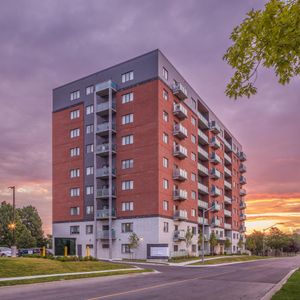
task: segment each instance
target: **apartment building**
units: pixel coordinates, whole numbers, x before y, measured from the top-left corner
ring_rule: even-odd
[[[240,144],[163,54],[160,50],[155,50],[59,87],[53,90],[53,234],[55,253],[61,256],[66,246],[69,254],[84,256],[89,253],[95,257],[108,259],[115,258],[166,258],[187,252],[198,255],[200,247],[197,237],[204,227],[205,247],[205,253],[211,252],[209,240],[213,231],[219,244],[213,250],[218,253],[226,252],[237,253],[244,247],[238,242],[244,239],[245,227],[245,188],[246,156]],[[129,239],[134,232],[139,239],[138,247],[131,250]],[[225,250],[225,239],[231,240],[231,246]],[[187,232],[193,234],[187,248]]]

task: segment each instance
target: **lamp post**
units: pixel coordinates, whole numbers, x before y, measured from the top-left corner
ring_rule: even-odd
[[[12,230],[13,236],[13,242],[11,248],[11,255],[12,257],[16,257],[16,251],[17,253],[16,248],[15,231],[16,226],[15,221],[15,186],[11,186],[7,188],[10,189],[13,191],[13,221],[8,226],[9,229]]]
[[[267,227],[268,228],[263,229],[263,256],[265,252],[265,236],[264,235],[265,231],[266,231],[276,226],[277,225],[281,225],[285,223],[276,223],[271,226]]]

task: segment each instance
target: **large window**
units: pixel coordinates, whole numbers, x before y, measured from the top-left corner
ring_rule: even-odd
[[[70,172],[70,178],[73,178],[80,177],[80,169],[71,169]]]
[[[94,149],[93,145],[94,146],[93,144],[88,144],[90,145],[86,145],[86,152],[89,153],[93,153]]]
[[[126,124],[133,123],[133,114],[131,114],[133,113],[122,116],[122,125]]]
[[[129,92],[131,93],[123,94],[122,97],[122,104],[123,104],[133,101],[134,97],[134,96],[133,92]]]
[[[133,168],[133,159],[129,159],[125,160],[122,160],[122,169],[126,169]]]
[[[92,166],[88,166],[90,167],[86,167],[86,175],[93,175],[94,173],[94,167]]]
[[[75,138],[80,136],[80,129],[78,128],[74,129],[73,128],[70,132],[70,136],[71,138]]]
[[[164,88],[163,92],[163,96],[164,100],[168,101],[169,98],[168,93]]]
[[[88,125],[86,127],[86,134],[88,134],[93,133],[94,129],[94,125],[92,124]]]
[[[71,188],[70,191],[70,195],[71,197],[75,197],[80,196],[80,188],[78,187],[74,188]]]
[[[77,110],[71,111],[70,114],[70,119],[75,119],[80,117],[80,110],[79,109]]]
[[[133,202],[129,201],[131,202],[122,202],[122,211],[132,211],[134,210],[134,206]]]
[[[94,91],[94,86],[93,85],[91,86],[86,87],[86,95],[92,94]]]
[[[74,148],[71,148],[70,151],[70,156],[72,157],[81,155],[80,154],[80,148],[78,147]]]
[[[92,186],[86,186],[86,195],[92,195],[94,191],[94,187]]]
[[[88,205],[90,206],[86,206],[86,214],[89,215],[93,214],[94,212],[94,206],[92,205]]]
[[[168,70],[167,69],[163,67],[163,76],[167,81],[168,79]]]
[[[133,135],[126,135],[128,136],[123,136],[122,139],[122,145],[134,144],[133,143]]]
[[[122,181],[122,190],[132,190],[133,188],[134,183],[133,180],[125,180],[127,181]]]
[[[73,234],[80,234],[80,229],[78,225],[74,226],[70,226],[70,232],[71,236]]]
[[[88,115],[93,113],[94,111],[94,109],[93,105],[88,105],[90,106],[86,106],[86,114]]]
[[[129,244],[122,244],[121,247],[121,252],[124,253],[131,253]]]
[[[86,225],[86,234],[93,234],[93,225]]]
[[[122,228],[122,233],[134,232],[133,231],[133,223],[123,223],[121,224]]]
[[[163,120],[166,122],[170,121],[169,120],[169,116],[167,112],[165,111],[163,111]]]
[[[70,210],[70,214],[71,216],[75,216],[80,214],[80,208],[78,207],[71,207]]]
[[[128,71],[130,72],[127,72],[123,74],[122,75],[122,83],[124,83],[128,81],[130,81],[134,79],[134,75],[133,71]]]
[[[167,200],[164,200],[163,203],[163,210],[168,211],[169,204]]]
[[[166,144],[168,144],[168,134],[164,133],[163,134],[163,142]]]
[[[169,232],[169,223],[168,222],[164,222],[163,225],[163,232]]]
[[[167,179],[163,179],[163,187],[164,189],[168,189],[169,187],[169,183]]]
[[[167,158],[165,157],[163,157],[163,167],[168,168],[169,162]]]
[[[80,98],[80,91],[79,90],[72,92],[70,95],[70,100],[72,101]]]

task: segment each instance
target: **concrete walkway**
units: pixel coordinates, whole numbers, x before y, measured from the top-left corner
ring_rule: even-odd
[[[135,268],[118,269],[108,270],[94,271],[84,272],[64,273],[56,274],[36,275],[30,276],[14,277],[0,278],[0,282],[7,281],[27,280],[34,279],[42,278],[55,277],[71,276],[78,275],[83,275],[107,273],[125,271],[131,271],[142,270],[142,269],[138,267],[133,267]]]

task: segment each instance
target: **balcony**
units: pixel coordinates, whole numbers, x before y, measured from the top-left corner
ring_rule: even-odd
[[[209,173],[208,168],[207,168],[201,164],[199,162],[198,165],[198,172],[200,176],[208,176]]]
[[[232,217],[232,215],[231,211],[224,209],[224,215],[227,217]]]
[[[178,144],[174,146],[173,155],[178,158],[181,159],[185,159],[187,156],[187,149],[181,145]]]
[[[208,136],[200,129],[198,129],[198,140],[201,145],[207,145],[208,143]]]
[[[177,200],[179,201],[186,200],[188,199],[188,195],[186,194],[188,194],[186,190],[178,189],[176,190],[174,190],[173,193],[173,200]]]
[[[232,146],[228,141],[224,139],[223,141],[225,146],[225,152],[231,152],[232,150]]]
[[[232,204],[232,199],[230,197],[226,196],[224,196],[224,202],[227,204]]]
[[[243,164],[241,164],[239,168],[240,173],[245,173],[247,170],[246,166]]]
[[[210,171],[210,174],[211,178],[215,179],[219,179],[221,176],[220,170],[219,172],[216,168],[212,168]]]
[[[103,156],[104,157],[109,155],[110,148],[109,150],[109,144],[107,143],[105,144],[101,144],[96,146],[96,154],[100,156]],[[114,144],[111,145],[112,154],[115,154],[116,152],[116,145]]]
[[[224,181],[224,186],[225,190],[232,190],[232,184],[229,182],[225,180]]]
[[[232,172],[226,167],[224,167],[224,171],[225,177],[232,177]]]
[[[216,197],[221,195],[221,190],[215,186],[212,186],[211,193],[209,194],[213,197]]]
[[[96,198],[105,199],[109,198],[110,196],[114,198],[116,197],[116,194],[115,187],[113,187],[112,190],[111,196],[109,193],[109,189],[107,188],[103,188],[97,189],[97,191]]]
[[[186,239],[185,234],[186,236],[186,234],[185,230],[176,230],[174,231],[173,240],[174,242],[178,241],[182,241]]]
[[[240,160],[242,161],[246,161],[247,159],[246,154],[243,152],[239,152],[239,154],[238,155]]]
[[[211,144],[210,142],[211,147],[215,149],[219,149],[221,146],[221,144],[219,140],[215,137],[214,136],[211,140]]]
[[[185,100],[187,97],[187,91],[185,87],[180,83],[175,83],[174,85],[173,83],[172,90],[174,95],[178,97],[177,98],[181,100]]]
[[[245,196],[247,194],[245,189],[240,189],[240,196]]]
[[[107,219],[109,218],[109,214],[111,210],[111,217],[115,219],[116,217],[116,211],[113,207],[109,212],[109,209],[105,209],[97,210],[96,213],[96,218],[99,219]]]
[[[208,194],[208,187],[205,185],[199,182],[198,183],[198,189],[199,193],[204,195]]]
[[[199,127],[202,129],[209,129],[209,121],[204,117],[202,113],[198,112],[199,123]]]
[[[232,228],[232,225],[228,223],[224,223],[224,229],[229,230],[233,229]],[[225,238],[231,239],[231,237],[227,237]]]
[[[187,136],[187,130],[184,126],[179,123],[180,124],[174,124],[173,131],[173,135],[178,138],[181,139],[185,139]]]
[[[109,95],[109,91],[111,88],[112,92],[117,92],[117,84],[109,80],[95,85],[95,91],[97,95],[101,96],[105,96]]]
[[[108,114],[110,110],[114,113],[116,112],[116,103],[112,102],[110,106],[108,101],[106,102],[101,103],[96,106],[96,111],[97,115],[102,116],[108,115]]]
[[[100,168],[96,170],[96,178],[105,179],[109,178],[110,176],[115,177],[116,177],[116,169],[114,168],[102,167],[104,168]]]
[[[243,185],[247,183],[246,177],[242,176],[240,176],[240,184]]]
[[[206,151],[202,148],[200,147],[202,146],[198,146],[198,158],[202,161],[207,161],[208,159],[208,152]]]
[[[187,173],[188,172],[180,168],[177,168],[173,170],[173,179],[179,181],[184,181],[188,179]]]
[[[213,202],[212,205],[212,212],[217,212],[221,210],[221,206],[216,202]]]
[[[211,156],[210,160],[213,164],[217,164],[221,163],[221,159],[214,151],[212,154],[211,152]]]
[[[178,220],[179,221],[183,220],[187,220],[188,216],[187,218],[187,211],[183,210],[178,210],[174,212],[174,220]]]
[[[198,218],[198,222],[199,224],[203,224],[203,220],[204,221],[204,225],[208,225],[208,219],[207,218],[199,217]]]
[[[246,227],[243,225],[241,225],[239,229],[240,232],[246,232]]]
[[[216,239],[219,240],[223,241],[226,240],[226,237],[223,235],[215,233]]]
[[[218,218],[213,217],[212,220],[211,225],[214,227],[219,227],[221,223],[220,220],[216,219]]]
[[[218,134],[221,132],[221,129],[219,125],[216,121],[215,122],[214,120],[210,122],[210,129],[213,133]]]
[[[230,157],[230,156],[225,153],[224,154],[224,158],[226,166],[227,165],[231,165],[232,161]]]
[[[102,230],[102,231],[98,233],[98,238],[102,240],[108,240],[109,238],[109,230]],[[114,241],[116,238],[116,233],[114,229],[112,229],[111,232],[111,237]]]
[[[178,104],[174,104],[173,112],[174,116],[175,116],[179,119],[182,120],[188,117],[187,109],[180,103]]]
[[[208,207],[208,203],[204,201],[199,199],[198,202],[198,208],[205,209],[209,208]]]
[[[108,122],[104,122],[106,123],[98,124],[96,127],[96,134],[100,136],[107,136],[109,134],[110,130],[114,133],[116,132],[116,126],[115,124],[111,124]]]
[[[246,209],[247,205],[246,207],[246,202],[245,201],[241,201],[240,204],[240,209]]]
[[[242,221],[246,220],[246,215],[242,213],[240,215],[240,220]]]

